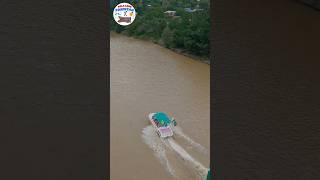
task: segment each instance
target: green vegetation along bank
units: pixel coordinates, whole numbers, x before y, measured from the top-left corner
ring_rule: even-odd
[[[205,62],[210,63],[209,59],[210,39],[209,41],[210,25],[210,5],[208,0],[143,0],[145,1],[139,0],[126,1],[134,6],[137,12],[136,20],[130,26],[120,26],[113,20],[112,15],[113,8],[123,1],[112,0],[110,6],[111,10],[110,15],[111,30],[120,33],[140,38],[147,39],[183,54],[192,56]]]

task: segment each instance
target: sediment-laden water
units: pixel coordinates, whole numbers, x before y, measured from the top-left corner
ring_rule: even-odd
[[[209,65],[203,63],[173,52],[155,44],[117,34],[111,33],[110,40],[111,68],[110,72],[111,88],[111,120],[110,124],[111,134],[111,155],[111,180],[192,180],[203,179],[209,166],[210,110],[210,82]],[[148,114],[157,111],[166,112],[177,120],[178,126],[174,129],[175,137],[167,139],[160,139],[154,131],[147,118]]]

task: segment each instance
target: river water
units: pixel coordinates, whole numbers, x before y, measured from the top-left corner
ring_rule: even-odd
[[[110,144],[111,180],[199,180],[203,179],[209,165],[210,137],[210,78],[209,65],[203,63],[173,52],[154,43],[136,39],[117,34],[111,32],[110,39],[111,68],[110,73],[111,86],[110,95],[110,111],[111,115],[110,126],[111,135]],[[147,118],[148,114],[157,111],[163,111],[176,118],[178,124],[173,138],[161,139],[156,135]]]

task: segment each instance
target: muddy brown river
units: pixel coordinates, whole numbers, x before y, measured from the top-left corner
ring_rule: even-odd
[[[110,128],[111,132],[110,153],[111,180],[200,180],[204,178],[206,171],[209,166],[210,136],[210,78],[209,65],[173,52],[154,43],[136,39],[122,35],[111,33],[110,38],[111,69],[110,74],[111,86],[110,99],[111,116]],[[174,138],[160,139],[157,135],[147,119],[148,113],[162,111],[175,118],[179,125],[174,128]]]

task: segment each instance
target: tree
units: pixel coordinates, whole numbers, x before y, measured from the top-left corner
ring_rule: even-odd
[[[111,17],[111,29],[118,32],[123,32],[131,36],[145,37],[153,40],[157,42],[162,42],[168,48],[176,48],[184,50],[192,54],[209,57],[209,39],[210,25],[209,4],[209,0],[201,0],[199,4],[200,8],[204,10],[193,12],[187,12],[183,9],[187,7],[192,7],[199,3],[196,0],[145,0],[141,2],[141,0],[132,0],[132,2],[139,14],[137,16],[134,22],[128,26],[119,26]],[[176,15],[180,17],[173,18],[164,16],[165,10],[172,10],[177,12]],[[115,0],[112,2],[116,5],[119,1]]]
[[[162,40],[165,46],[169,48],[172,47],[174,40],[174,34],[172,30],[167,26],[163,31],[161,38],[162,36]]]

